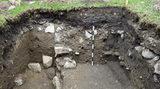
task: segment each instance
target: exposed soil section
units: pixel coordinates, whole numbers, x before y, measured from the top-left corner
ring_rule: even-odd
[[[153,77],[153,68],[147,60],[152,60],[142,57],[141,53],[138,53],[135,49],[135,47],[140,45],[151,50],[155,55],[159,55],[159,47],[157,47],[159,43],[158,37],[156,33],[156,26],[151,24],[147,25],[146,23],[136,24],[139,20],[138,15],[134,12],[132,12],[124,7],[117,7],[109,6],[107,7],[103,7],[79,8],[75,8],[69,11],[63,10],[55,11],[51,9],[46,9],[42,8],[33,10],[28,10],[25,12],[20,13],[19,18],[14,20],[7,19],[8,23],[5,28],[1,28],[0,31],[1,36],[0,37],[1,43],[0,49],[1,49],[0,53],[2,57],[0,61],[1,69],[0,80],[0,86],[5,89],[9,89],[14,87],[16,85],[12,82],[17,74],[25,72],[26,69],[29,62],[37,62],[42,63],[42,55],[47,55],[51,56],[55,59],[54,45],[55,43],[55,33],[53,34],[45,33],[44,30],[47,27],[51,24],[54,24],[55,29],[58,34],[58,43],[65,45],[69,47],[74,51],[69,54],[65,56],[72,56],[74,60],[78,63],[91,63],[91,46],[92,44],[91,37],[89,37],[85,34],[91,34],[92,30],[93,20],[95,24],[95,29],[97,32],[95,36],[94,63],[108,65],[108,67],[111,66],[108,70],[112,69],[116,71],[115,74],[118,78],[122,77],[123,79],[119,79],[120,83],[124,83],[116,86],[121,86],[125,89],[129,89],[128,87],[140,89],[157,89],[160,87],[159,84],[155,83]],[[153,38],[154,42],[152,45],[148,40],[149,37]],[[75,56],[75,52],[79,52],[80,54],[79,56]],[[59,26],[63,30],[57,31],[57,30]],[[110,61],[116,57],[116,62]],[[56,68],[54,63],[52,67]],[[118,71],[115,69],[119,67]],[[151,29],[153,29],[151,35]],[[112,66],[116,64],[118,66]],[[107,81],[108,80],[103,80],[104,82]],[[39,30],[41,28],[43,31]],[[63,75],[62,78],[63,81]]]

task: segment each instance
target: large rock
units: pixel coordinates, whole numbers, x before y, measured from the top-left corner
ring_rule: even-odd
[[[29,63],[28,65],[29,69],[31,69],[33,71],[38,73],[41,72],[41,67],[39,63]]]
[[[49,56],[43,55],[43,66],[46,68],[50,67],[52,65],[53,59],[53,58]]]
[[[56,74],[56,72],[54,68],[50,68],[46,70],[46,73],[49,79],[53,79]]]
[[[46,28],[45,31],[47,33],[54,33],[55,32],[54,25],[52,24]]]
[[[59,78],[56,76],[55,76],[52,81],[53,85],[57,88],[55,89],[61,89],[61,86]]]
[[[56,44],[54,48],[55,50],[55,57],[59,55],[71,53],[69,52],[72,52],[72,49],[68,47],[66,47],[62,45]]]
[[[18,86],[19,86],[23,85],[25,81],[25,77],[21,74],[17,74],[19,75],[15,78],[14,83]]]
[[[66,69],[75,68],[76,67],[76,63],[75,60],[69,60],[71,61],[66,61],[65,65],[64,63],[64,68]]]
[[[154,58],[155,56],[149,49],[145,49],[142,51],[142,56],[145,58],[149,58],[147,59],[151,58]]]

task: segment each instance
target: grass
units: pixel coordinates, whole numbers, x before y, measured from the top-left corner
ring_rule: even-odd
[[[45,3],[40,3],[37,1],[32,5],[27,4],[29,3],[21,3],[21,6],[17,5],[15,9],[10,10],[6,13],[0,14],[0,25],[2,25],[2,27],[5,23],[5,18],[12,18],[17,15],[20,11],[22,11],[32,8],[41,8],[39,7],[54,8],[55,10],[62,9],[68,9],[68,10],[73,7],[90,6],[103,6],[112,5],[125,6],[125,4],[126,0],[110,0],[110,1],[106,3],[102,3],[96,2],[91,4],[91,3],[86,4],[82,3],[79,2],[82,0],[78,0],[78,1],[70,3],[54,3],[48,4],[44,2]],[[141,22],[142,21],[146,19],[148,19],[148,21],[152,22],[156,22],[156,23],[160,21],[160,16],[158,12],[157,14],[157,12],[153,10],[154,3],[150,2],[153,0],[129,0],[127,7],[136,12],[141,14],[143,16],[145,13],[146,15],[146,16],[142,18]],[[0,0],[3,1],[9,1],[7,0]]]

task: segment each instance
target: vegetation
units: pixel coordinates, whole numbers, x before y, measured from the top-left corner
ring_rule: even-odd
[[[15,9],[10,10],[6,13],[0,14],[0,25],[4,25],[5,21],[5,18],[12,18],[16,16],[20,11],[22,11],[32,8],[41,8],[39,7],[54,8],[55,10],[62,9],[68,9],[68,10],[73,7],[90,6],[103,6],[112,5],[125,6],[138,13],[140,13],[142,15],[146,14],[146,16],[141,16],[143,17],[142,20],[146,20],[147,18],[147,21],[154,22],[159,22],[160,20],[160,16],[158,12],[157,12],[153,9],[154,3],[153,4],[152,0],[128,0],[128,5],[126,6],[126,0],[110,0],[109,2],[103,3],[96,2],[91,4],[91,3],[86,4],[82,3],[79,2],[82,0],[78,0],[78,1],[70,3],[56,3],[48,4],[44,2],[45,3],[41,3],[37,1],[32,5],[29,5],[29,3],[25,3],[21,2],[21,6],[17,5]],[[7,0],[1,0],[4,1],[9,1]]]

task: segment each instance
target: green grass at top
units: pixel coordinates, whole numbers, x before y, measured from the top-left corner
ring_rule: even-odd
[[[21,11],[28,10],[26,9],[33,8],[41,8],[39,7],[54,8],[56,10],[60,9],[64,10],[62,9],[67,9],[69,10],[70,8],[80,6],[78,7],[85,6],[103,6],[112,5],[125,6],[125,4],[126,0],[110,0],[109,2],[103,3],[96,2],[92,3],[84,4],[86,3],[80,3],[81,0],[77,0],[77,1],[70,3],[54,3],[48,4],[44,2],[45,3],[41,3],[37,1],[32,5],[30,5],[27,3],[21,3],[21,6],[17,5],[16,8],[9,11],[8,12],[7,14],[3,13],[5,14],[0,14],[0,23],[2,26],[4,22],[5,24],[5,18],[12,17],[13,17],[19,13]],[[151,3],[151,0],[129,0],[127,7],[134,11],[138,12],[139,13],[147,14],[146,18],[145,16],[144,19],[148,18],[146,19],[148,19],[152,22],[159,22],[160,20],[160,16],[157,12],[153,10],[153,7],[154,3]],[[4,1],[9,1],[7,0],[6,0]],[[143,17],[142,19],[143,21]]]

